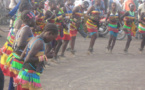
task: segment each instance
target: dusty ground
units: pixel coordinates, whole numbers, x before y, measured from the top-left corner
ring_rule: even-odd
[[[76,51],[76,56],[72,56],[69,52],[66,52],[66,58],[64,59],[60,59],[60,62],[57,64],[50,64],[52,65],[46,67],[44,72],[41,76],[41,82],[44,89],[45,90],[145,90],[145,52],[141,54],[139,53],[138,49],[140,45],[140,40],[133,39],[129,50],[129,54],[124,54],[123,51],[126,41],[127,40],[117,41],[114,49],[113,54],[106,54],[105,52],[105,48],[108,42],[108,36],[105,38],[98,38],[95,45],[95,51],[93,55],[87,55],[87,50],[89,43],[89,39],[84,40],[82,37],[78,36],[77,40],[76,41],[76,47],[77,53]],[[0,46],[2,46],[6,39],[6,33],[4,33],[0,32],[0,34],[4,36],[5,37],[0,38]],[[9,79],[8,77],[5,77],[5,89],[3,90],[7,90],[8,83]]]

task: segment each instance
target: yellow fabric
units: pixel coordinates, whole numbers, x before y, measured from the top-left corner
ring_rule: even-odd
[[[135,23],[133,22],[132,24],[131,31],[133,34],[134,37],[136,34],[136,28],[137,30]]]
[[[3,65],[7,64],[6,63],[6,61],[8,57],[6,54],[3,54],[1,57],[0,63]]]
[[[40,56],[44,55],[44,51],[41,51],[37,53],[36,56]]]
[[[64,29],[63,32],[65,34],[69,35],[69,34],[68,30]]]

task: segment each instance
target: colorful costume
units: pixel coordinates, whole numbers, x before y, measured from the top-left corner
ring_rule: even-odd
[[[6,62],[6,65],[9,69],[10,73],[10,77],[16,77],[21,69],[22,69],[23,63],[23,61],[20,61],[20,55],[19,55],[14,52],[10,54]],[[17,47],[17,42],[19,42],[19,39],[20,35],[24,29],[25,28],[30,27],[26,25],[22,27],[17,33],[15,39],[16,37],[14,45],[14,51]],[[31,36],[25,41],[29,42],[33,36],[33,33],[31,29],[32,36]],[[22,54],[23,50],[19,50],[21,49],[17,50],[17,52],[21,52]]]
[[[135,16],[134,12],[129,11],[129,15],[127,16],[125,16],[124,20],[124,24],[123,29],[128,30],[126,31],[125,31],[127,35],[135,36],[136,32],[136,26],[134,22],[135,17]],[[129,19],[129,21],[132,20],[133,22],[128,22]]]
[[[8,68],[5,66],[6,62],[6,61],[8,57],[13,51],[12,46],[15,38],[14,34],[15,35],[14,33],[15,29],[13,28],[11,28],[8,35],[7,40],[3,47],[1,48],[1,52],[2,54],[0,62],[1,66],[1,68],[5,76],[10,76],[10,72]],[[15,25],[16,21],[20,19],[21,15],[21,14],[17,12],[16,17],[16,18],[13,25]]]
[[[59,11],[55,20],[55,24],[58,26],[58,35],[56,39],[57,40],[62,40],[63,34],[63,18],[62,14],[64,14],[64,12],[61,8],[60,11]]]
[[[111,11],[110,17],[109,15],[109,19],[108,30],[110,31],[110,35],[114,35],[112,36],[117,37],[118,33],[119,29],[118,31],[118,25],[117,24],[119,20],[118,17],[119,14],[116,12],[114,15]],[[111,20],[116,20],[116,22],[112,22]]]
[[[95,10],[91,12],[92,16],[92,18],[91,16],[92,20],[90,19],[87,20],[86,24],[88,32],[92,35],[98,32],[98,29],[96,21],[93,21],[93,16],[100,14],[101,12],[96,9],[97,10]]]
[[[66,17],[66,21],[68,28],[69,29],[70,25],[70,19],[72,15],[72,11],[67,5],[66,7],[66,13],[65,11]],[[64,34],[62,39],[65,40],[70,40],[71,39],[69,30],[68,30],[64,29],[63,30],[63,34]]]
[[[13,52],[12,45],[14,41],[14,34],[13,30],[15,29],[11,29],[8,35],[6,43],[4,45],[1,50],[2,54],[0,62],[1,64],[1,68],[5,76],[9,76],[10,74],[10,73],[7,67],[5,66],[6,62],[7,59],[9,55]]]
[[[37,17],[36,21],[36,25],[39,25],[42,31],[36,32],[35,31],[34,36],[40,35],[42,32],[46,24],[44,21],[44,18],[46,17],[42,16],[41,17]]]
[[[140,33],[145,34],[145,23],[139,23],[139,24],[138,28]],[[144,20],[145,22],[145,18],[144,16]]]
[[[15,83],[19,83],[21,86],[21,88],[31,90],[42,90],[42,87],[40,81],[40,73],[42,73],[43,69],[44,62],[39,62],[34,64],[30,63],[24,63],[23,69],[19,72],[17,79],[15,79]],[[33,46],[38,40],[42,40],[43,42],[43,43],[45,42],[40,38],[36,39],[30,46],[30,43],[28,43],[28,47],[26,51],[26,57]],[[41,56],[45,54],[45,44],[44,44],[43,45],[43,50],[42,50],[36,54],[36,58],[37,57]],[[17,89],[20,90],[22,89]]]
[[[79,17],[79,20],[75,21],[77,20],[71,19],[70,28],[70,36],[72,37],[77,35],[77,21],[81,20],[81,18],[83,15],[82,9],[81,11],[80,9],[78,13],[77,11],[75,14],[76,17]],[[80,7],[81,9],[81,6]]]
[[[42,32],[46,24],[44,20],[45,16],[43,14],[43,10],[38,8],[37,9],[36,13],[35,11],[35,16],[37,12],[42,14],[42,16],[40,17],[36,16],[36,25],[39,25],[42,31],[35,32],[34,35],[35,36],[40,35]]]

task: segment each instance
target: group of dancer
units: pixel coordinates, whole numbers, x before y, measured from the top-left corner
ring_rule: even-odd
[[[77,33],[79,28],[80,28],[80,24],[84,23],[83,18],[85,15],[88,19],[86,22],[87,29],[90,34],[91,38],[90,44],[88,50],[89,54],[93,53],[93,48],[97,37],[97,33],[99,28],[99,23],[101,19],[101,8],[99,7],[100,3],[100,0],[96,0],[93,6],[89,7],[88,3],[85,1],[80,5],[73,7],[74,0],[49,0],[49,9],[44,13],[43,9],[44,9],[44,0],[39,0],[36,2],[29,0],[21,0],[21,2],[18,10],[16,16],[13,26],[10,30],[8,35],[7,40],[3,47],[2,47],[0,52],[1,56],[1,68],[5,76],[10,76],[9,90],[42,90],[42,87],[40,83],[40,74],[42,73],[45,66],[45,62],[50,58],[54,58],[54,60],[57,60],[60,49],[62,47],[61,55],[59,56],[64,57],[65,52],[69,42],[70,41],[71,54],[75,54],[75,50],[74,50]],[[107,47],[107,51],[112,52],[113,48],[115,44],[119,29],[120,25],[124,21],[123,29],[124,29],[128,37],[126,45],[124,51],[127,52],[131,42],[132,38],[131,37],[135,35],[136,26],[135,28],[134,20],[136,19],[134,11],[134,5],[130,3],[130,10],[122,15],[116,8],[116,3],[112,3],[112,9],[108,12],[106,20],[108,23],[108,29],[110,32],[110,37],[109,42]],[[141,34],[142,32],[143,38],[140,50],[141,51],[143,50],[145,43],[145,13],[142,13],[139,22],[139,30]],[[86,14],[83,12],[87,10]]]

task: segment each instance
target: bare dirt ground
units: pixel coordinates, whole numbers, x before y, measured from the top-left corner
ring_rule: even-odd
[[[94,54],[90,55],[86,55],[89,44],[90,39],[88,39],[84,40],[81,36],[78,35],[75,48],[77,52],[76,51],[76,56],[71,56],[70,52],[66,52],[66,58],[64,59],[60,59],[58,64],[51,63],[51,65],[47,66],[46,67],[42,75],[41,76],[41,82],[44,90],[145,90],[145,52],[141,53],[139,53],[138,49],[140,46],[140,40],[133,39],[133,40],[129,49],[129,54],[124,54],[123,50],[126,42],[126,39],[121,41],[117,41],[115,47],[113,51],[113,54],[106,54],[105,51],[105,47],[107,46],[108,40],[108,36],[105,38],[98,38],[96,42],[94,50]],[[6,38],[7,34],[0,31],[0,35],[4,36],[0,39],[0,46],[2,46],[6,40]],[[5,76],[5,86],[4,90],[7,90],[8,86],[9,78]]]

